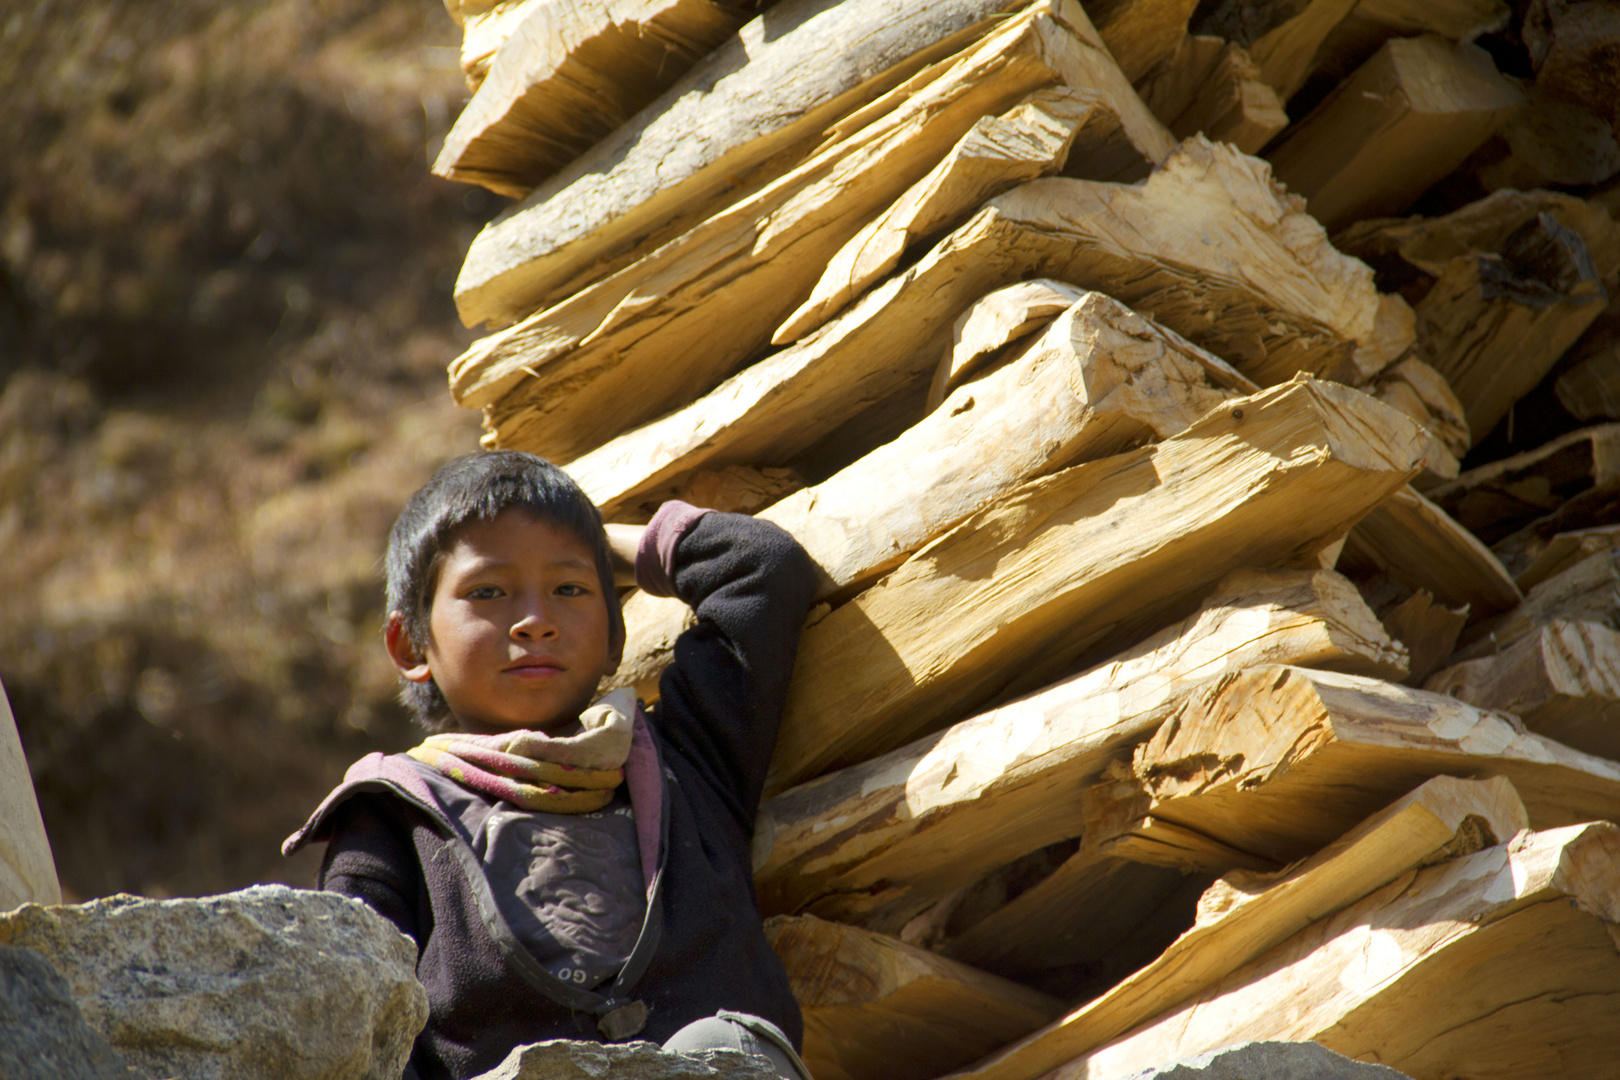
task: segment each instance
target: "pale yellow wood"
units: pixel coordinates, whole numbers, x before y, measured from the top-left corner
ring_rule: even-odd
[[[899,746],[1019,686],[1033,690],[1085,656],[1141,636],[1237,566],[1310,560],[1415,471],[1421,434],[1406,418],[1363,394],[1326,382],[1304,379],[1223,405],[1173,439],[1121,456],[1078,466],[1022,486],[925,547],[878,584],[805,630],[766,790],[777,791],[825,771]]]
[[[1529,590],[1521,604],[1497,618],[1465,631],[1464,644],[1451,659],[1456,662],[1484,657],[1503,650],[1551,620],[1592,621],[1620,627],[1620,550],[1603,546],[1597,552],[1548,577]]]
[[[763,804],[755,829],[756,887],[765,912],[805,911],[894,933],[928,903],[1014,858],[1080,833],[1079,801],[1074,797],[1111,757],[1151,734],[1200,681],[1262,663],[1291,663],[1401,678],[1406,660],[1347,581],[1329,571],[1238,572],[1223,580],[1199,611],[1097,667],[897,750],[787,791]]]
[[[1405,646],[1409,656],[1409,673],[1403,681],[1411,685],[1421,685],[1424,679],[1447,661],[1468,619],[1468,606],[1456,609],[1449,608],[1435,601],[1428,591],[1420,589],[1383,614],[1380,619],[1391,638]]]
[[[1397,294],[1381,294],[1372,338],[1358,347],[1355,354],[1356,384],[1360,385],[1380,374],[1408,353],[1415,340],[1415,314],[1405,300]]]
[[[1176,136],[1183,137],[1201,133],[1212,140],[1229,143],[1247,154],[1257,154],[1289,121],[1274,90],[1261,81],[1259,70],[1242,48],[1213,37],[1190,36],[1143,82],[1142,99]]]
[[[1603,310],[1604,283],[1620,272],[1620,229],[1601,206],[1556,193],[1500,191],[1442,218],[1360,222],[1335,238],[1341,249],[1365,258],[1401,260],[1424,273],[1411,288],[1417,320],[1414,352],[1444,377],[1464,407],[1474,441],[1484,438],[1518,398],[1531,390]]]
[[[928,66],[990,33],[1001,13],[1021,0],[946,0],[919,6],[897,6],[887,0],[785,0],[704,59],[654,104],[489,224],[472,243],[456,285],[457,308],[466,324],[507,325],[637,258],[797,166],[816,150],[828,126],[878,100]],[[827,49],[828,41],[847,42],[845,48]]]
[[[876,579],[938,534],[1031,478],[1182,430],[1245,382],[1219,361],[1101,294],[1087,293],[1015,359],[957,389],[946,402],[898,437],[816,486],[793,495],[759,514],[792,532],[826,574],[818,599],[846,594]],[[647,701],[657,696],[657,678],[667,664],[675,638],[688,623],[689,609],[679,601],[636,594],[623,605],[628,638],[616,685],[634,685]],[[570,470],[610,516],[620,515],[624,501],[606,497],[577,462]],[[815,397],[792,400],[797,409],[815,409]],[[813,424],[813,412],[794,423]],[[782,434],[795,434],[792,424],[783,424]]]
[[[1387,1065],[1418,1080],[1528,1080],[1553,1076],[1612,1077],[1620,1075],[1611,1037],[1620,999],[1620,829],[1605,821],[1522,835],[1514,841],[1402,876],[1355,904],[1322,919],[1187,1003],[1116,1041],[1049,1073],[1050,1080],[1111,1080],[1160,1063],[1229,1044],[1258,1039],[1313,1040],[1346,1055]]]
[[[1364,677],[1269,665],[1209,682],[1122,767],[1087,791],[1086,845],[1141,861],[1173,860],[1155,842],[1155,823],[1163,822],[1259,858],[1283,862],[1306,855],[1422,781],[1437,775],[1502,776],[1512,780],[1536,828],[1620,816],[1620,764],[1583,753],[1523,729],[1514,719],[1441,695]]]
[[[1391,40],[1266,153],[1279,180],[1308,200],[1308,208],[1331,231],[1365,217],[1400,213],[1428,188],[1453,170],[1497,129],[1524,99],[1518,88],[1497,72],[1488,54],[1475,45],[1459,45],[1433,35]]]
[[[1365,517],[1351,532],[1340,565],[1353,573],[1380,571],[1416,590],[1425,589],[1449,607],[1470,606],[1472,617],[1478,618],[1502,612],[1516,605],[1522,597],[1510,573],[1487,547],[1430,500],[1408,487],[1397,491]]]
[[[452,365],[452,391],[463,404],[485,404],[489,444],[535,451],[552,459],[568,460],[631,427],[689,402],[766,344],[776,326],[809,293],[825,263],[867,220],[924,174],[977,119],[1018,102],[1033,89],[1066,81],[1101,51],[1074,0],[1041,0],[979,44],[898,91],[894,109],[824,150],[787,176],[607,279],[477,344]]]
[[[1528,592],[1547,579],[1569,569],[1594,554],[1620,546],[1620,525],[1607,525],[1557,534],[1550,538],[1524,570],[1518,574],[1516,581],[1520,588]]]
[[[446,137],[432,171],[448,179],[479,184],[502,195],[520,199],[536,185],[622,125],[688,71],[695,62],[730,38],[753,13],[746,7],[706,0],[548,0],[543,3],[508,6],[498,18],[480,20],[480,26],[505,35],[474,95]],[[463,60],[476,34],[469,26]],[[507,12],[523,12],[513,26]]]
[[[949,350],[942,357],[930,386],[926,407],[931,413],[961,384],[978,373],[1012,343],[1041,329],[1084,295],[1084,290],[1050,279],[1043,278],[1007,286],[990,293],[973,303],[954,322]]]
[[[7,911],[26,903],[60,904],[62,899],[50,845],[36,798],[31,775],[18,734],[16,724],[4,688],[0,685],[0,911]]]
[[[1457,476],[1460,468],[1458,458],[1468,452],[1471,440],[1463,407],[1439,373],[1416,357],[1408,356],[1378,374],[1371,389],[1380,400],[1409,416],[1429,433],[1430,441],[1425,457],[1425,473],[1419,484],[1426,487]]]
[[[1581,751],[1611,759],[1620,758],[1620,633],[1601,623],[1553,620],[1495,655],[1454,665],[1435,674],[1425,684],[1425,688],[1481,707],[1513,713],[1530,729]]]
[[[771,340],[778,345],[797,340],[819,327],[897,265],[909,245],[959,223],[989,199],[1022,182],[1058,171],[1069,156],[1070,146],[1082,124],[1118,127],[1118,120],[1095,92],[1056,87],[1038,91],[1006,114],[979,120],[931,171],[857,233],[830,260],[807,300],[778,327]]]
[[[787,972],[791,989],[803,1012],[805,1031],[802,1058],[818,1080],[930,1080],[1042,1025],[1063,1011],[1060,1001],[881,934],[806,916],[766,920],[765,933]]]
[[[1532,450],[1480,466],[1429,490],[1429,497],[1487,543],[1495,543],[1525,525],[1567,506],[1574,497],[1589,500],[1606,498],[1606,492],[1620,486],[1620,424],[1607,424],[1571,432]]]
[[[1157,959],[1098,998],[1076,1008],[1046,1028],[974,1065],[969,1074],[981,1080],[1028,1080],[1094,1050],[1204,990],[1316,922],[1355,903],[1403,875],[1430,864],[1508,842],[1527,826],[1524,809],[1510,783],[1499,778],[1484,781],[1436,777],[1377,813],[1327,847],[1293,867],[1275,874],[1234,873],[1216,883],[1201,900],[1197,922]]]
[[[552,0],[512,0],[491,4],[475,0],[464,8],[455,0],[446,0],[446,6],[452,17],[462,29],[461,64],[469,89],[476,92],[487,75],[495,55],[517,26],[536,10]]]
[[[1127,78],[1134,83],[1149,72],[1174,51],[1184,35],[1188,19],[1196,6],[1196,0],[1090,0],[1086,5],[1088,14]]]

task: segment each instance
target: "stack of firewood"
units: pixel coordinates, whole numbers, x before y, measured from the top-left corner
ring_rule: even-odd
[[[453,396],[485,413],[486,445],[530,450],[564,463],[613,521],[643,521],[665,497],[758,514],[792,530],[826,572],[802,645],[755,847],[759,898],[807,1015],[806,1057],[819,1078],[1105,1078],[1243,1039],[1305,1039],[1427,1079],[1620,1075],[1620,679],[1620,424],[1620,234],[1618,5],[1598,0],[1043,0],[511,0],[448,0],[465,29],[470,99],[435,170],[520,199],[473,242],[456,288],[463,319],[492,330],[450,366]],[[631,595],[624,680],[649,696],[688,615],[679,603]]]

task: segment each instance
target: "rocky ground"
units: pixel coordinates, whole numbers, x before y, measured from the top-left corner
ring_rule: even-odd
[[[41,0],[0,15],[0,386],[0,673],[17,716],[68,898],[132,891],[156,896],[202,894],[269,880],[309,884],[314,864],[284,862],[275,848],[356,755],[412,740],[379,639],[381,544],[399,503],[442,459],[476,447],[477,417],[449,404],[443,366],[468,341],[449,300],[456,267],[475,229],[497,210],[495,196],[430,179],[427,161],[466,94],[455,59],[458,32],[436,0],[181,0],[160,6],[108,0]]]

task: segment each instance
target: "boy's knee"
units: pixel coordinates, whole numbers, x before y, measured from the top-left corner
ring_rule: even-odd
[[[771,1022],[751,1014],[722,1010],[715,1015],[695,1021],[682,1028],[662,1045],[665,1050],[686,1053],[714,1049],[735,1049],[767,1058],[785,1080],[811,1080],[810,1075],[783,1032]]]

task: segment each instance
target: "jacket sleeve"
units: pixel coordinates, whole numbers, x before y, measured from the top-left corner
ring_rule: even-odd
[[[780,724],[800,632],[814,593],[816,570],[794,537],[776,525],[741,515],[700,510],[678,501],[662,506],[644,533],[637,560],[638,583],[655,595],[676,595],[694,609],[698,622],[676,639],[673,662],[660,679],[659,729],[666,739],[683,752],[731,802],[738,821],[751,830]]]
[[[366,797],[353,797],[334,809],[329,840],[317,881],[317,887],[361,900],[416,942],[419,956],[423,942],[417,916],[421,875],[415,871],[418,856],[407,832],[402,832],[398,821],[383,813]]]

